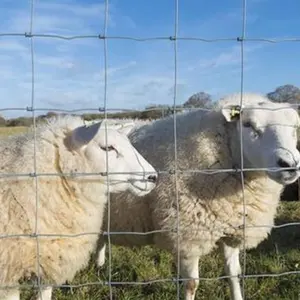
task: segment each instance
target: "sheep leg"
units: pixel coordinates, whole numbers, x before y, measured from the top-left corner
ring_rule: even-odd
[[[20,291],[17,289],[13,289],[15,290],[10,290],[6,292],[6,297],[5,295],[4,300],[20,300]]]
[[[232,300],[243,300],[241,289],[238,276],[239,275],[241,274],[241,268],[239,258],[239,248],[227,246],[224,242],[223,247],[225,262],[225,272],[227,276],[235,276],[229,278],[231,297]]]
[[[51,300],[52,294],[52,288],[50,285],[49,287],[45,287],[41,288],[40,289],[38,292],[38,296],[37,300]]]
[[[194,300],[195,298],[196,291],[198,287],[199,283],[199,279],[194,279],[199,277],[199,256],[186,254],[187,255],[181,255],[180,260],[180,274],[183,279],[187,279],[189,280],[184,280],[185,300]]]
[[[105,255],[106,245],[103,241],[103,244],[102,242],[99,248],[97,261],[97,265],[98,267],[102,267],[104,265],[105,261]]]

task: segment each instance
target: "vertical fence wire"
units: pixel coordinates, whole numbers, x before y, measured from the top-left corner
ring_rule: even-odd
[[[105,133],[105,140],[106,146],[108,146],[107,133],[107,121],[106,123],[107,117],[107,66],[108,62],[107,55],[108,57],[107,50],[107,38],[106,40],[108,24],[109,16],[109,0],[105,0],[105,13],[104,18],[103,39],[104,61],[104,111]],[[110,203],[109,174],[108,151],[106,151],[106,158],[107,190],[107,215],[108,213],[107,220],[107,228],[108,250],[108,271],[109,273],[108,278],[109,294],[110,300],[113,300],[112,286],[111,281],[112,283],[112,253],[110,235],[110,224],[111,216]]]
[[[34,169],[32,174],[34,179],[35,185],[36,210],[35,215],[35,225],[33,237],[34,236],[36,240],[36,254],[37,252],[36,264],[38,292],[41,299],[43,298],[41,285],[40,262],[40,245],[38,231],[39,206],[38,184],[37,169],[37,138],[36,125],[35,102],[35,71],[34,48],[33,26],[34,22],[35,0],[31,0],[30,9],[30,24],[29,33],[30,43],[31,65],[31,105],[28,109],[32,111],[33,127],[34,140],[33,149],[33,155],[34,153],[33,161],[33,165]]]
[[[180,240],[180,228],[179,223],[180,225],[179,207],[178,186],[177,175],[178,177],[177,168],[177,160],[178,156],[177,149],[177,131],[176,116],[177,112],[176,108],[177,100],[177,87],[178,65],[178,57],[177,38],[178,34],[179,12],[179,0],[174,0],[175,9],[174,10],[174,35],[173,39],[174,55],[174,85],[173,90],[174,88],[173,101],[173,117],[174,139],[174,186],[175,190],[176,208],[176,217],[177,249],[177,274],[176,281],[177,299],[180,300]]]
[[[241,164],[240,169],[242,190],[243,212],[243,258],[242,279],[242,296],[245,300],[245,286],[246,264],[246,232],[245,234],[246,228],[246,213],[247,215],[246,208],[245,195],[244,174],[243,141],[243,114],[241,114],[239,119],[240,135],[240,142]],[[247,4],[247,0],[242,0],[242,29],[240,41],[241,60],[240,77],[240,94],[241,92],[240,104],[241,110],[243,107],[244,80],[244,42],[246,35],[246,20]]]

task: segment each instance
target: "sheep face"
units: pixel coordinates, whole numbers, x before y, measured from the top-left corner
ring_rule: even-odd
[[[228,122],[236,122],[235,128],[240,137],[240,130],[242,130],[243,142],[243,156],[247,165],[252,168],[291,168],[288,170],[272,170],[267,171],[268,176],[281,184],[291,184],[299,177],[300,155],[296,147],[297,143],[297,129],[299,125],[299,116],[295,109],[287,103],[275,103],[267,101],[257,103],[253,105],[246,105],[241,112],[238,106],[223,107],[222,112]],[[240,115],[242,119],[242,129],[240,128]]]
[[[132,145],[127,136],[129,127],[121,127],[118,129],[115,127],[107,125],[107,130],[105,130],[104,121],[87,126],[78,127],[74,130],[72,136],[73,146],[81,151],[89,162],[95,172],[99,172],[105,176],[108,174],[109,191],[112,193],[117,193],[129,190],[138,196],[142,196],[148,194],[156,185],[157,173],[150,163],[147,162]],[[104,183],[108,181],[105,178]]]

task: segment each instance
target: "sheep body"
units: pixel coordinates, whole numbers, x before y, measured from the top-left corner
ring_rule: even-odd
[[[241,177],[240,173],[221,172],[210,175],[190,172],[177,174],[178,206],[176,200],[174,176],[161,174],[156,188],[142,200],[127,193],[112,196],[110,204],[111,219],[110,231],[136,232],[157,231],[161,232],[144,235],[113,235],[109,238],[113,244],[128,246],[138,246],[153,244],[172,253],[176,256],[177,250],[177,211],[179,211],[179,248],[182,258],[182,275],[198,277],[197,258],[208,253],[224,242],[228,247],[237,248],[243,248],[243,215],[244,209],[242,193]],[[177,153],[178,161],[177,168],[182,171],[208,169],[212,170],[223,169],[231,169],[240,163],[238,134],[227,125],[220,108],[224,105],[239,105],[240,98],[237,94],[226,98],[220,102],[216,110],[208,113],[200,110],[178,114],[176,119],[177,127]],[[263,171],[251,171],[244,174],[244,190],[246,209],[246,226],[251,226],[245,229],[245,245],[247,249],[255,247],[270,233],[283,185],[271,179]],[[149,162],[159,171],[174,170],[174,123],[172,117],[167,117],[136,128],[130,132],[129,137],[132,143]],[[249,94],[245,94],[242,101],[247,105],[254,105],[263,102],[273,105],[264,96]],[[194,299],[197,285],[187,283],[186,299]],[[241,299],[237,292],[234,299]],[[267,226],[263,227],[254,227],[262,224]],[[97,263],[103,264],[103,259]],[[99,257],[103,255],[100,250]],[[280,103],[273,106],[279,107]]]
[[[106,118],[106,123],[110,126],[112,126],[117,129],[120,128],[125,127],[129,127],[133,130],[137,130],[138,128],[151,123],[154,121],[152,120],[147,119],[127,118],[108,118],[107,120]],[[83,122],[87,125],[93,124],[99,122],[104,119],[94,119],[96,120],[92,120],[88,121],[86,120]],[[132,131],[130,130],[129,129],[128,134]]]
[[[105,185],[95,185],[88,183],[80,188],[80,182],[69,183],[62,177],[57,176],[52,178],[42,177],[38,178],[38,185],[48,186],[38,191],[38,231],[44,234],[76,234],[84,232],[93,232],[99,229],[102,221],[99,217],[103,213],[105,198],[101,201],[97,201],[93,195],[105,195]],[[39,242],[40,262],[43,267],[40,271],[44,278],[56,282],[61,282],[72,279],[76,271],[85,265],[97,238],[96,234],[72,238],[57,238],[41,237]],[[35,190],[35,178],[16,177],[15,180],[3,180],[0,184],[1,196],[1,217],[0,222],[1,232],[8,234],[30,234],[34,232],[35,224],[36,201]],[[63,140],[53,136],[64,136],[63,130],[73,130],[79,121],[72,123],[66,122],[65,126],[60,122],[49,128],[45,127],[38,129],[37,136],[37,143],[36,160],[42,164],[37,163],[37,172],[53,173],[60,172],[60,163],[64,169],[74,170],[77,160],[81,165],[83,170],[90,171],[85,159],[76,153],[71,154],[59,150],[64,148]],[[0,261],[4,264],[11,262],[11,268],[1,267],[0,282],[9,284],[16,281],[23,275],[19,272],[25,269],[27,274],[37,273],[36,263],[37,259],[37,243],[34,238],[24,237],[20,238],[8,238],[1,241]],[[33,173],[33,160],[34,156],[33,135],[29,136],[14,136],[1,141],[0,147],[1,159],[1,171],[5,173]],[[51,267],[55,261],[60,263],[55,263],[55,268]],[[89,222],[85,221],[89,215]],[[81,197],[86,201],[80,201]]]
[[[1,239],[0,247],[0,264],[1,268],[0,285],[12,285],[17,284],[20,278],[29,277],[33,274],[41,276],[46,284],[62,284],[73,279],[76,272],[87,265],[91,253],[95,248],[102,222],[102,216],[107,200],[107,194],[106,177],[98,175],[82,177],[62,176],[41,176],[37,178],[38,184],[38,214],[37,233],[51,236],[40,236],[38,246],[39,255],[37,259],[37,243],[36,238],[27,236],[35,232],[36,210],[36,193],[35,178],[17,175],[12,178],[2,178],[0,182],[0,208],[1,212],[0,225],[0,233],[7,235],[22,235]],[[95,137],[80,136],[81,132],[90,133],[99,139],[103,137],[91,127],[83,127],[80,132],[75,130],[84,126],[83,119],[66,116],[67,117],[50,120],[48,124],[39,126],[36,135],[36,152],[33,146],[34,137],[32,133],[10,137],[1,141],[0,145],[1,165],[1,172],[6,173],[24,174],[33,173],[34,151],[36,153],[36,173],[62,173],[71,174],[75,172],[83,173],[94,172],[105,172],[105,153],[98,145]],[[130,158],[134,165],[136,158],[141,170],[155,171],[133,148],[124,134],[124,142],[119,132],[108,132],[108,137],[116,143],[122,140],[128,152],[135,151]],[[0,292],[0,298],[10,299],[9,292]],[[74,139],[75,131],[77,132],[77,139],[82,137],[81,145],[77,145]],[[116,155],[110,154],[111,160],[116,159]],[[39,259],[39,272],[36,266]],[[72,235],[64,238],[60,235]],[[150,191],[152,184],[147,184]],[[127,189],[122,186],[119,191]]]
[[[207,246],[201,252],[208,253],[222,235],[232,235],[241,238],[244,230],[236,228],[243,223],[243,206],[240,174],[220,173],[222,174],[210,175],[204,174],[178,175],[178,182],[180,213],[180,236],[184,241],[203,240]],[[177,125],[178,169],[182,170],[205,169],[232,169],[233,163],[229,147],[225,144],[223,137],[227,135],[226,130],[222,123],[222,117],[217,113],[209,114],[199,110],[188,113],[178,114],[176,121]],[[165,230],[176,229],[176,218],[177,210],[175,197],[174,178],[169,175],[161,175],[160,181],[155,190],[145,197],[147,201],[134,197],[129,193],[112,196],[111,201],[111,213],[114,217],[111,221],[111,231],[138,231]],[[143,125],[138,124],[130,133],[129,137],[135,147],[159,170],[168,170],[174,168],[173,118],[169,117]],[[245,222],[249,225],[264,224],[273,225],[273,217],[279,200],[277,196],[281,192],[282,186],[259,173],[255,179],[255,173],[245,185],[245,194],[247,209],[247,218]],[[124,245],[141,244],[141,240],[145,239],[145,244],[154,243],[167,250],[178,251],[173,247],[178,234],[167,232],[143,237],[132,235],[112,235],[111,240]],[[270,231],[270,227],[255,229],[247,229],[247,235],[254,237],[247,239],[248,248],[256,246],[258,240],[265,238]],[[127,211],[130,218],[122,217],[122,212]],[[187,250],[191,250],[189,243],[184,243],[180,248],[187,246]],[[199,250],[204,246],[197,242]],[[171,238],[170,245],[165,243]],[[189,155],[185,152],[190,149]],[[198,153],[193,154],[196,148]],[[238,192],[232,194],[233,190]]]

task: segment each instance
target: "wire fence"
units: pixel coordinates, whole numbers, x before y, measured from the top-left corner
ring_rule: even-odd
[[[178,154],[177,149],[177,137],[176,132],[177,128],[176,117],[178,108],[177,103],[178,54],[177,45],[178,41],[189,41],[212,43],[227,41],[240,44],[241,61],[240,76],[240,89],[241,95],[240,106],[243,107],[244,79],[244,48],[245,42],[267,42],[271,43],[290,42],[299,42],[300,38],[286,38],[282,39],[272,38],[247,38],[246,33],[247,0],[241,0],[243,5],[242,10],[241,36],[224,38],[208,39],[197,37],[188,37],[178,36],[179,23],[178,19],[179,7],[179,0],[174,0],[174,31],[172,36],[143,37],[121,36],[110,36],[108,32],[109,0],[105,0],[105,15],[102,34],[96,35],[85,35],[67,36],[52,34],[33,34],[34,22],[35,1],[32,0],[30,10],[30,31],[23,33],[0,33],[0,37],[22,37],[29,39],[31,60],[31,101],[30,106],[1,108],[0,111],[26,111],[32,113],[34,136],[34,163],[32,172],[19,174],[13,173],[0,173],[0,180],[10,180],[15,177],[20,181],[29,177],[34,178],[35,186],[36,207],[34,232],[30,234],[0,234],[0,239],[22,237],[31,237],[36,239],[36,251],[39,253],[39,238],[65,237],[72,238],[88,235],[99,235],[99,232],[84,232],[77,234],[66,234],[62,233],[52,234],[39,233],[39,178],[46,176],[50,179],[60,176],[80,177],[84,178],[97,177],[99,173],[37,173],[37,160],[36,112],[46,111],[72,113],[91,111],[104,113],[104,119],[108,118],[108,111],[136,111],[138,110],[118,108],[112,109],[107,108],[107,90],[108,40],[116,39],[121,40],[130,40],[136,42],[145,42],[153,40],[165,40],[174,44],[174,80],[173,95],[174,153],[174,170],[157,170],[159,175],[174,175],[174,186],[176,194],[177,220],[177,227],[173,231],[179,233],[179,213],[178,182],[177,178],[178,174],[200,173],[209,175],[228,172],[240,173],[243,195],[243,219],[240,226],[244,231],[244,237],[246,228],[257,227],[281,228],[289,226],[299,226],[300,222],[292,222],[279,225],[272,225],[250,226],[246,224],[246,208],[244,190],[244,172],[259,171],[265,171],[276,172],[283,169],[288,170],[292,168],[244,168],[243,156],[241,156],[241,167],[233,169],[199,169],[180,170],[177,165]],[[36,107],[35,102],[35,67],[34,40],[39,38],[71,40],[78,39],[98,39],[103,41],[104,53],[104,106],[76,109],[68,109]],[[151,283],[176,282],[177,298],[180,299],[180,283],[191,279],[180,277],[180,251],[177,251],[177,268],[176,277],[145,281],[123,282],[112,281],[112,257],[110,236],[126,234],[139,235],[143,236],[166,232],[166,230],[158,230],[143,232],[110,232],[110,202],[108,198],[107,208],[108,218],[107,231],[102,234],[108,238],[108,260],[109,272],[107,281],[90,282],[79,284],[68,284],[58,285],[50,284],[54,287],[67,287],[76,288],[94,285],[109,285],[109,298],[113,300],[113,286],[122,285],[146,285]],[[243,248],[242,273],[241,273],[243,298],[245,298],[245,279],[250,278],[287,276],[300,273],[299,271],[292,271],[273,274],[246,274],[246,248],[245,243]],[[50,286],[41,284],[39,255],[37,255],[36,272],[38,280],[37,285],[26,285],[30,287],[37,287],[41,292],[41,288]],[[196,279],[207,281],[230,278],[230,276],[221,276],[213,278],[200,277]],[[109,196],[109,177],[113,172],[105,173],[101,175],[107,175],[107,191]],[[240,149],[243,154],[242,130],[241,129],[240,142]],[[177,233],[177,249],[180,249],[179,238]],[[108,153],[105,168],[109,169]],[[152,108],[148,110],[157,110],[162,108]],[[242,128],[242,117],[239,122]],[[107,126],[106,128],[106,141],[107,139]],[[9,286],[13,288],[18,286]]]

